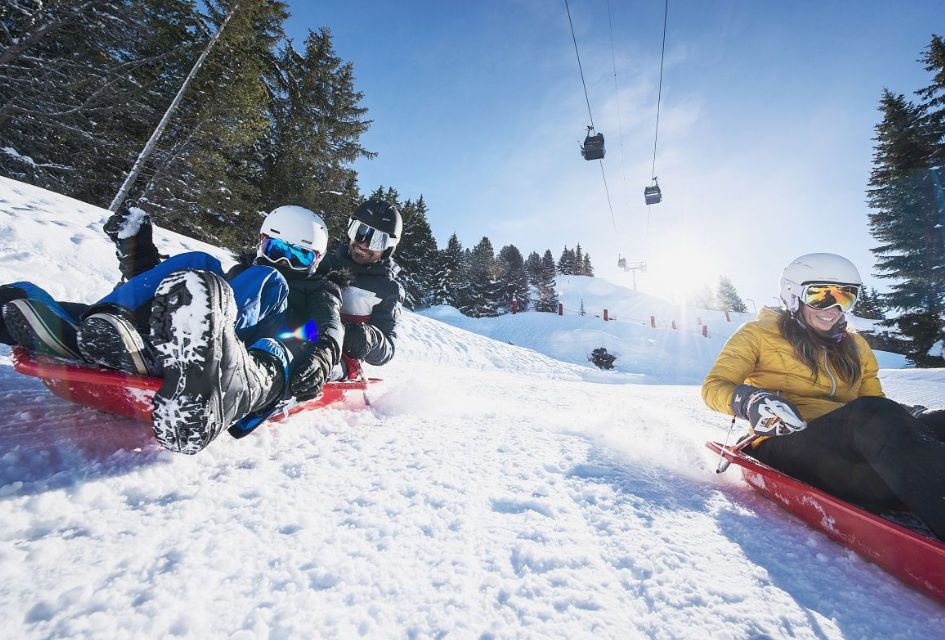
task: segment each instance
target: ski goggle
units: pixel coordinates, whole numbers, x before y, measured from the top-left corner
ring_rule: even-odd
[[[372,251],[384,251],[397,245],[397,238],[392,237],[387,233],[379,230],[359,220],[352,218],[349,223],[347,233],[350,240],[357,244],[364,244]]]
[[[282,239],[263,235],[259,245],[258,254],[273,263],[284,262],[292,269],[302,271],[309,271],[319,262],[320,254],[316,251],[291,244]]]
[[[856,285],[825,283],[809,283],[804,286],[799,297],[804,304],[816,309],[826,310],[834,306],[839,306],[842,312],[848,312],[855,304],[859,294],[860,287]]]

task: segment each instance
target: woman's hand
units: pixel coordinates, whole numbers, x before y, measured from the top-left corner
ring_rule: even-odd
[[[749,421],[751,425],[750,431],[754,435],[776,436],[787,435],[805,429],[807,424],[800,416],[798,409],[790,402],[766,390],[748,385],[738,385],[735,389],[732,401],[732,407],[736,416]]]

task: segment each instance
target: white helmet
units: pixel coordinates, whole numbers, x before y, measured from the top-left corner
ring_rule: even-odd
[[[283,261],[292,269],[312,273],[325,253],[328,240],[328,229],[322,218],[309,209],[294,205],[283,205],[275,209],[267,215],[260,229],[260,241],[257,247],[257,256],[274,263]],[[300,264],[298,259],[304,251],[297,255],[286,254],[284,251],[277,253],[270,252],[263,236],[281,240],[294,247],[315,252],[314,259],[309,261],[308,257]]]
[[[780,281],[780,296],[783,303],[791,313],[795,313],[799,307],[799,296],[806,284],[813,283],[829,283],[862,286],[862,280],[857,269],[851,261],[839,255],[826,253],[813,253],[800,256],[787,265],[782,274]]]

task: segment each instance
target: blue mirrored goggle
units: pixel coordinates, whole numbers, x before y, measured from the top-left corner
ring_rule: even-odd
[[[289,243],[284,240],[263,235],[260,245],[260,254],[273,263],[283,261],[291,268],[297,270],[308,270],[317,264],[320,256],[317,251],[300,247]]]
[[[351,241],[357,244],[364,244],[372,251],[383,251],[396,245],[398,241],[385,232],[379,230],[357,219],[351,219],[348,228],[348,236]]]

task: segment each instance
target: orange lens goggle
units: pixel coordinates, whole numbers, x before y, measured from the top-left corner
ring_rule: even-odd
[[[805,285],[801,293],[800,299],[804,304],[817,309],[828,309],[834,306],[839,306],[842,312],[848,312],[855,304],[859,294],[860,286],[828,283],[820,284],[814,283]]]

